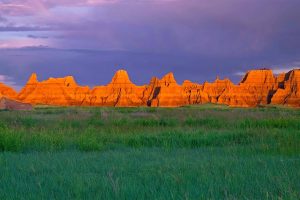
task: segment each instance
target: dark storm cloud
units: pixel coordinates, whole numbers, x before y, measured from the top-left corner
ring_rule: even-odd
[[[47,39],[50,37],[46,36],[41,36],[29,34],[30,35],[27,35],[28,38],[37,39]]]
[[[107,82],[114,71],[120,66],[126,67],[138,83],[147,83],[152,75],[160,76],[170,71],[174,71],[179,81],[186,79],[202,82],[207,79],[212,81],[216,75],[233,78],[236,82],[241,78],[234,75],[252,68],[266,67],[271,68],[283,66],[287,68],[294,63],[299,63],[300,47],[300,11],[300,1],[296,0],[191,0],[170,0],[142,1],[134,0],[124,1],[120,0],[110,1],[101,0],[51,1],[32,0],[28,5],[25,1],[7,0],[3,3],[10,4],[0,8],[3,17],[7,18],[6,25],[1,27],[0,31],[13,32],[24,32],[24,40],[30,39],[35,40],[33,45],[38,45],[37,40],[47,40],[45,44],[57,49],[25,49],[12,51],[4,58],[2,53],[0,63],[3,69],[8,66],[13,69],[10,76],[17,76],[20,82],[25,80],[27,75],[33,71],[38,71],[42,77],[74,74],[84,83],[92,85]],[[47,29],[44,34],[35,34],[31,32]],[[19,41],[18,45],[31,43]],[[18,75],[17,70],[26,70]],[[76,51],[67,49],[85,49]],[[9,41],[6,46],[14,43]]]
[[[49,28],[34,26],[35,27],[25,26],[0,26],[0,32],[19,32],[36,31],[46,31],[50,30]]]
[[[0,22],[6,22],[7,20],[7,19],[0,15]]]

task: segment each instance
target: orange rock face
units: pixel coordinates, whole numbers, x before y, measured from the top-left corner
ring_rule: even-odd
[[[105,106],[128,107],[142,106],[163,107],[175,107],[194,104],[215,103],[238,107],[251,107],[270,104],[300,107],[300,70],[293,70],[285,74],[281,74],[275,77],[272,71],[267,69],[262,69],[248,71],[241,82],[237,85],[233,84],[229,79],[220,80],[218,77],[213,83],[206,82],[202,85],[190,81],[186,81],[180,86],[176,81],[172,72],[159,79],[155,77],[151,79],[150,84],[143,86],[138,86],[132,83],[126,71],[122,70],[117,71],[109,84],[104,86],[98,86],[91,90],[87,87],[78,86],[73,77],[69,76],[62,78],[50,78],[47,80],[39,82],[37,78],[36,74],[32,74],[26,85],[18,95],[14,90],[0,83],[0,97],[5,96],[9,98],[15,98],[22,102],[34,104],[59,105],[66,106]]]
[[[209,98],[208,101],[209,102],[213,103],[217,103],[219,98],[224,92],[224,91],[228,90],[233,87],[234,84],[228,79],[221,80],[218,78],[214,81],[216,82],[211,83],[205,82],[203,86],[203,92],[207,93]]]
[[[2,83],[0,83],[0,97],[7,97],[12,99],[16,98],[17,94],[17,92],[15,90],[8,86]]]
[[[164,76],[161,80],[156,79],[158,78],[153,78],[151,83],[152,87],[150,87],[150,97],[148,103],[149,106],[154,107],[174,107],[186,105],[188,104],[188,99],[184,90],[182,86],[178,85],[174,77],[173,73],[168,73],[168,74]]]
[[[144,105],[143,98],[143,93],[146,87],[142,86],[137,86],[132,83],[126,71],[124,70],[118,70],[112,79],[111,83],[105,86],[99,86],[94,88],[91,94],[93,99],[92,105],[103,106],[129,107],[140,106]]]
[[[274,104],[286,105],[296,107],[300,107],[300,71],[299,69],[297,70],[293,70],[284,75],[282,74],[277,77],[277,80],[278,88],[274,93],[271,103]]]
[[[17,99],[23,102],[34,104],[57,105],[71,106],[76,105],[90,105],[90,89],[87,87],[79,87],[72,76],[61,78],[50,78],[47,80],[40,82],[37,79],[37,75],[33,73],[25,86],[19,94]]]
[[[187,81],[184,81],[182,86],[183,86],[184,91],[185,91],[188,102],[188,104],[192,105],[193,104],[201,104],[208,103],[209,101],[209,97],[207,93],[205,92],[203,92],[203,86],[199,84],[191,82],[192,81],[185,80]]]
[[[260,105],[265,105],[270,103],[271,101],[272,94],[275,88],[276,82],[275,78],[271,70],[264,69],[260,70],[254,70],[247,72],[240,84],[236,86],[232,86],[226,89],[223,93],[218,99],[218,103],[232,106],[243,107],[252,107]]]
[[[184,89],[187,94],[188,98],[189,104],[196,104],[213,103],[217,103],[219,98],[223,93],[226,89],[233,87],[233,83],[228,79],[221,80],[218,78],[212,83],[206,82],[202,85],[196,84],[197,83],[192,83],[189,81],[185,81],[183,84]]]

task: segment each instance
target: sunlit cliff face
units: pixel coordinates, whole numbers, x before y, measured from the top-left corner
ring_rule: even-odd
[[[32,74],[27,83],[18,95],[12,88],[0,83],[0,96],[17,100],[24,103],[69,106],[104,106],[127,107],[147,106],[156,107],[175,107],[189,105],[210,103],[221,104],[238,107],[252,107],[271,104],[276,105],[285,105],[289,106],[300,107],[300,70],[293,70],[285,74],[274,76],[272,70],[264,69],[248,71],[242,80],[238,85],[233,84],[229,79],[222,80],[218,78],[212,83],[206,82],[203,84],[194,83],[187,80],[180,86],[175,79],[173,73],[169,73],[160,79],[153,77],[148,85],[138,86],[131,82],[127,72],[124,70],[117,71],[109,84],[102,86],[97,86],[92,89],[86,86],[79,86],[71,75],[63,78],[50,78],[44,81],[38,81],[36,74]]]

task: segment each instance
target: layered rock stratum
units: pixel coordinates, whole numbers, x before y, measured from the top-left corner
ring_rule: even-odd
[[[278,76],[276,80],[276,84],[277,88],[273,91],[273,95],[271,99],[271,104],[284,105],[300,107],[300,69],[296,70],[293,70],[285,74],[282,74]]]
[[[152,78],[149,84],[141,86],[135,85],[130,79],[128,73],[124,70],[117,71],[109,84],[102,86],[97,86],[91,89],[87,86],[82,86],[78,85],[73,77],[69,76],[62,78],[51,78],[39,82],[36,74],[32,74],[27,83],[19,93],[4,84],[0,83],[0,97],[3,97],[25,103],[47,105],[70,106],[102,106],[125,107],[152,106],[150,107],[176,107],[188,105],[193,105],[209,103],[222,104],[234,107],[252,107],[268,105],[282,105],[294,107],[300,107],[300,70],[296,69],[288,72],[277,75],[273,74],[272,70],[267,69],[249,70],[239,84],[235,84],[228,79],[222,80],[218,78],[212,83],[206,82],[202,84],[194,83],[188,80],[184,81],[183,84],[178,84],[173,73],[169,73],[160,79],[156,77]]]
[[[117,71],[109,84],[105,86],[97,86],[90,92],[92,99],[91,105],[100,106],[104,106],[127,107],[132,107],[141,106],[145,104],[143,101],[143,93],[145,89],[145,86],[137,86],[131,82],[127,72],[124,70]]]
[[[272,96],[272,94],[276,87],[275,80],[272,70],[264,69],[261,70],[254,70],[248,71],[241,82],[237,85],[233,85],[229,87],[222,93],[218,99],[218,103],[232,106],[245,107],[252,107],[260,105],[265,105],[270,103]]]
[[[161,79],[156,78],[156,77],[152,78],[152,80],[149,88],[151,92],[148,101],[148,105],[152,107],[176,107],[186,105],[188,104],[188,100],[185,93],[184,88],[180,85],[176,81],[173,73],[169,73],[166,75]]]
[[[91,105],[90,92],[90,88],[86,86],[84,87],[78,86],[76,82],[72,76],[68,76],[63,78],[50,78],[47,80],[39,82],[36,74],[32,74],[27,83],[24,87],[20,92],[17,97],[18,100],[27,103],[36,104],[53,105],[72,106],[76,106]]]

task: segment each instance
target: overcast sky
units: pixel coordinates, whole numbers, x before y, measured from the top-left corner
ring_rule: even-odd
[[[122,68],[128,71],[133,81],[138,84],[147,84],[152,76],[160,77],[169,72],[173,71],[179,83],[186,79],[201,83],[206,80],[211,81],[218,75],[222,78],[228,77],[237,83],[241,78],[241,73],[253,68],[269,68],[274,69],[276,73],[300,67],[300,0],[295,0],[0,0],[0,82],[4,82],[19,89],[26,81],[32,72],[37,72],[40,80],[50,77],[73,75],[79,84],[92,86],[108,83],[116,70]]]

